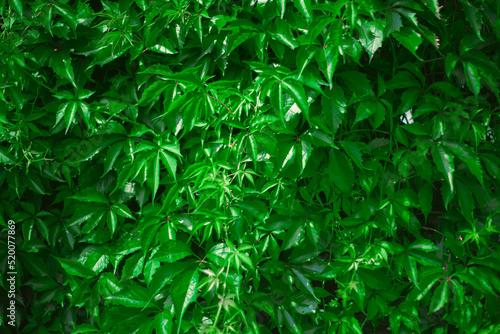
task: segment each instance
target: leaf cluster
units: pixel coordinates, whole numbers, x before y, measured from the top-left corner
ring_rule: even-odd
[[[500,23],[498,2],[486,0],[375,0],[331,1],[315,0],[190,0],[50,1],[3,0],[0,9],[0,203],[2,295],[8,287],[3,278],[16,271],[16,327],[9,326],[4,300],[0,315],[2,332],[38,333],[370,333],[388,330],[398,333],[497,333],[500,329],[500,240],[499,181]],[[11,268],[7,262],[9,219],[16,223],[16,262]]]

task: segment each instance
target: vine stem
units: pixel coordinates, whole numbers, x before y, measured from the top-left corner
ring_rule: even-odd
[[[422,61],[422,63],[432,62],[433,61],[442,60],[446,59],[445,55],[444,57],[442,57],[426,60]]]
[[[431,230],[443,236],[444,238],[445,236],[445,235],[437,230],[433,228],[422,226],[423,229]]]
[[[230,113],[230,114],[234,114],[233,113],[228,106],[223,103],[223,102],[216,98],[211,95],[208,96],[213,99],[223,105]]]

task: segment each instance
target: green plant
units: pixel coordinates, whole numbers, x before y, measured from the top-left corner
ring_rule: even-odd
[[[499,141],[500,9],[495,1],[379,1],[186,1],[34,1],[10,0],[2,2],[0,45],[0,173],[1,277],[6,296],[11,291],[8,279],[14,276],[15,298],[2,299],[2,330],[23,333],[365,333],[390,331],[400,333],[496,333],[500,327],[498,300],[500,289]],[[15,326],[9,325],[8,306],[13,299],[16,305]],[[15,265],[9,262],[10,236],[15,235]]]

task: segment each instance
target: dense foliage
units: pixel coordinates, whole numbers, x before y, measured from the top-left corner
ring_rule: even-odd
[[[2,227],[0,257],[2,285],[1,331],[32,333],[370,333],[379,332],[412,333],[496,333],[500,332],[499,151],[500,6],[493,0],[337,0],[169,1],[3,0],[0,9],[1,22],[0,43],[0,223]],[[15,270],[16,326],[8,325],[6,277]],[[16,231],[16,267],[7,268],[9,230]]]

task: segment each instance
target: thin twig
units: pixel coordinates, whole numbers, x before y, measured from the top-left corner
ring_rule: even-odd
[[[446,59],[446,57],[440,57],[438,58],[431,59],[423,61],[422,62],[422,63],[431,62],[433,61]]]
[[[221,104],[232,114],[233,114],[233,113],[228,106],[227,106],[221,101],[211,95],[209,95],[209,97],[215,100]]]
[[[429,227],[423,226],[421,227],[424,229],[431,230],[442,235],[442,236],[446,237],[444,234],[435,229]]]

